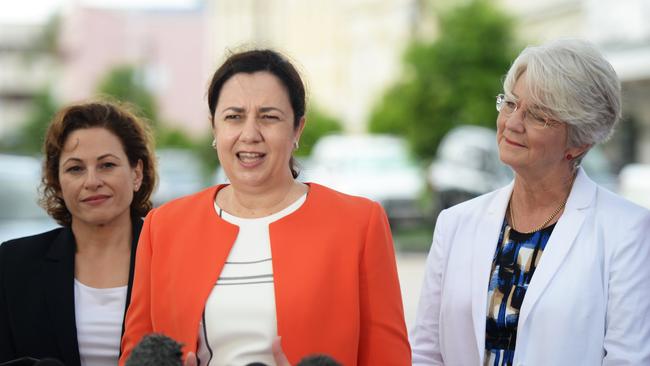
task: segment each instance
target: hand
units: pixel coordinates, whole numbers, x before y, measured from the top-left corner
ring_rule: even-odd
[[[195,353],[191,352],[190,351],[187,355],[186,360],[185,358],[184,366],[197,366],[198,362]]]
[[[281,337],[276,337],[272,344],[272,350],[275,361],[277,366],[291,366],[287,358],[283,352],[281,344]],[[184,365],[187,366],[189,365]]]

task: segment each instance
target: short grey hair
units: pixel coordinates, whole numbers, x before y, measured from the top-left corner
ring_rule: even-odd
[[[568,144],[572,147],[597,144],[607,140],[612,134],[615,126],[621,117],[621,91],[620,82],[612,66],[591,42],[575,39],[561,39],[539,46],[530,46],[524,49],[515,60],[507,73],[504,83],[504,93],[511,95],[516,81],[525,73],[531,105],[537,106],[544,116],[567,123],[568,127]]]

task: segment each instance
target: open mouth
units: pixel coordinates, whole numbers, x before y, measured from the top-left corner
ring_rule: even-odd
[[[238,152],[236,155],[241,162],[247,165],[254,164],[261,162],[266,155],[267,154],[256,152]]]

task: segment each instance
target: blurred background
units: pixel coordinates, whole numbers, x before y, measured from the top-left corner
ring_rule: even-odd
[[[45,129],[55,110],[67,103],[102,95],[134,103],[155,128],[161,181],[154,198],[156,205],[226,179],[212,149],[206,94],[209,76],[230,52],[253,47],[271,47],[286,53],[299,68],[307,84],[309,100],[307,125],[298,151],[303,180],[319,182],[348,193],[366,196],[381,202],[389,215],[396,245],[408,325],[412,321],[436,215],[442,209],[507,184],[513,173],[499,162],[495,141],[495,95],[501,92],[501,81],[514,57],[525,46],[560,37],[581,37],[595,42],[615,68],[623,84],[624,117],[613,139],[588,154],[583,166],[602,185],[650,208],[650,21],[650,0],[465,0],[26,0],[2,3],[0,10],[0,241],[41,231],[55,225],[36,204],[41,146]]]

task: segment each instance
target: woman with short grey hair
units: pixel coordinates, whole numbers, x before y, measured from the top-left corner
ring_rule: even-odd
[[[411,336],[414,365],[650,365],[650,211],[628,202],[591,181],[579,164],[590,148],[608,139],[621,115],[620,84],[613,68],[592,44],[579,40],[559,40],[540,46],[527,48],[517,57],[504,80],[504,94],[497,95],[497,141],[501,160],[513,169],[516,178],[508,186],[445,210],[438,216],[428,261],[416,323]]]
[[[603,58],[595,47],[589,43],[573,39],[565,39],[541,46],[526,48],[514,62],[507,75],[504,83],[505,101],[510,102],[517,99],[511,95],[520,76],[525,73],[528,80],[534,81],[528,85],[530,103],[538,108],[536,112],[541,119],[547,118],[566,123],[568,131],[568,143],[572,146],[589,146],[606,141],[612,135],[614,127],[621,117],[620,83],[611,65]],[[584,154],[575,157],[578,166]]]

